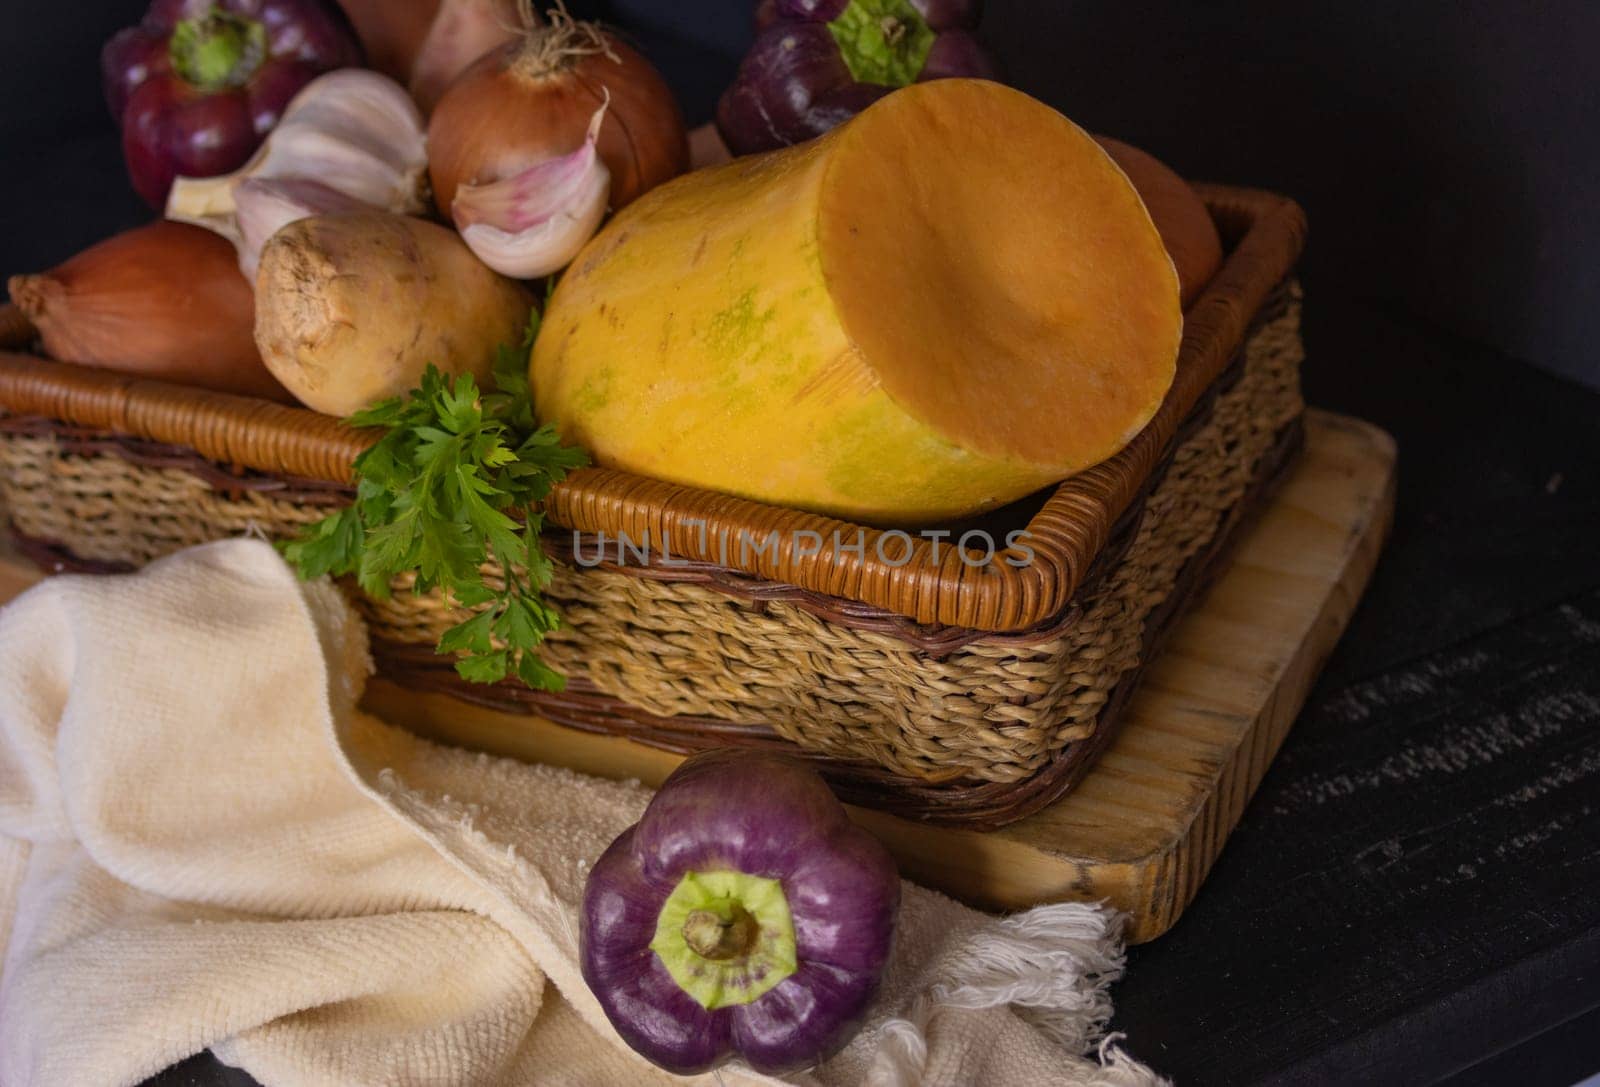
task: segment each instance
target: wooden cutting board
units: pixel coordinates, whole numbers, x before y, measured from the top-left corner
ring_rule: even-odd
[[[1246,529],[1221,577],[1180,622],[1129,704],[1125,726],[1100,761],[1071,794],[1036,815],[991,833],[934,828],[863,810],[853,813],[892,847],[906,876],[982,907],[1016,908],[1065,899],[1105,900],[1130,914],[1129,939],[1140,943],[1166,932],[1194,897],[1301,707],[1316,674],[1347,624],[1374,567],[1394,511],[1395,449],[1383,431],[1348,417],[1310,412],[1305,453],[1270,506]],[[439,740],[606,776],[658,783],[680,757],[625,740],[584,734],[539,719],[476,708],[443,695],[420,694],[377,680],[365,700],[371,712]],[[0,598],[7,598],[40,576],[17,558],[0,559]]]

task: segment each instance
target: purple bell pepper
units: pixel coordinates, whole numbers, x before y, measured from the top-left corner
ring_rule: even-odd
[[[727,750],[688,759],[662,786],[638,823],[617,838],[594,865],[585,888],[580,934],[582,974],[623,1040],[653,1063],[678,1074],[702,1073],[736,1056],[761,1072],[778,1075],[812,1066],[840,1049],[858,1028],[876,991],[891,948],[900,891],[895,864],[879,841],[849,821],[842,806],[814,771],[780,756]]]
[[[122,30],[105,45],[100,61],[108,106],[122,128],[124,153],[133,187],[151,205],[161,210],[175,176],[207,177],[228,173],[245,164],[277,121],[291,98],[307,83],[325,71],[362,64],[362,51],[345,17],[323,0],[154,0],[140,25]]]
[[[893,90],[917,81],[951,77],[998,78],[998,69],[973,33],[981,11],[981,0],[763,0],[756,13],[757,35],[732,84],[719,101],[715,124],[728,147],[739,155],[800,143],[827,131]]]

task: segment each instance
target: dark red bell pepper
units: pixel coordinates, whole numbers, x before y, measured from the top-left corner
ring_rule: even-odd
[[[296,92],[323,71],[362,64],[361,47],[343,14],[324,0],[154,0],[141,24],[119,32],[106,44],[101,57],[105,92],[113,115],[121,124],[125,157],[133,187],[152,207],[163,208],[174,176],[210,177],[235,170],[248,160]]]

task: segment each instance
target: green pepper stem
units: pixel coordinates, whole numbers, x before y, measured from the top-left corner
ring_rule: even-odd
[[[781,880],[732,870],[686,871],[661,906],[650,948],[676,984],[701,1007],[710,1010],[755,1002],[798,969],[796,936]]]
[[[859,82],[894,87],[906,86],[915,81],[923,69],[936,35],[925,19],[908,0],[849,0],[842,12],[827,24],[852,78]]]
[[[751,914],[734,901],[722,909],[698,909],[690,912],[684,923],[683,936],[690,949],[705,958],[717,961],[726,961],[745,955],[754,944],[757,934],[757,926]]]
[[[169,43],[169,54],[177,74],[203,92],[210,93],[245,85],[267,59],[267,39],[265,25],[258,20],[213,7],[201,15],[180,20],[174,27]]]

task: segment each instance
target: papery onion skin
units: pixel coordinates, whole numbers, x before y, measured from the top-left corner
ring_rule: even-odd
[[[407,86],[425,115],[430,113],[457,78],[486,53],[520,36],[515,0],[444,0],[428,33],[422,42],[407,80]]]
[[[486,52],[518,35],[517,0],[338,0],[355,27],[367,54],[370,65],[407,87],[425,114],[429,113],[457,76]]]
[[[725,749],[690,758],[666,780],[638,823],[618,837],[593,866],[585,890],[580,933],[582,975],[625,1042],[655,1064],[681,1074],[706,1071],[737,1055],[761,1073],[780,1075],[814,1065],[840,1049],[861,1025],[891,950],[901,886],[891,857],[870,834],[849,822],[842,806],[812,770],[778,755]],[[663,906],[688,872],[728,871],[780,881],[792,920],[796,969],[753,1001],[707,1009],[676,982],[652,942]]]
[[[409,81],[413,65],[441,6],[440,0],[337,0],[353,25],[366,53],[369,65],[404,85]]]
[[[215,233],[187,224],[159,221],[104,240],[42,275],[12,277],[8,285],[11,297],[39,332],[46,353],[57,360],[283,402],[293,399],[263,364],[253,338],[254,302],[251,287],[237,268],[234,247]]]
[[[604,34],[609,55],[598,51],[566,60],[547,75],[525,74],[523,42],[514,42],[481,58],[456,80],[434,110],[428,129],[430,175],[437,205],[449,218],[456,190],[461,184],[485,184],[518,174],[544,160],[573,152],[583,143],[590,117],[609,98],[609,109],[598,139],[597,149],[612,177],[611,207],[618,210],[649,189],[683,172],[688,166],[688,140],[682,115],[669,87],[646,59],[612,35]]]

